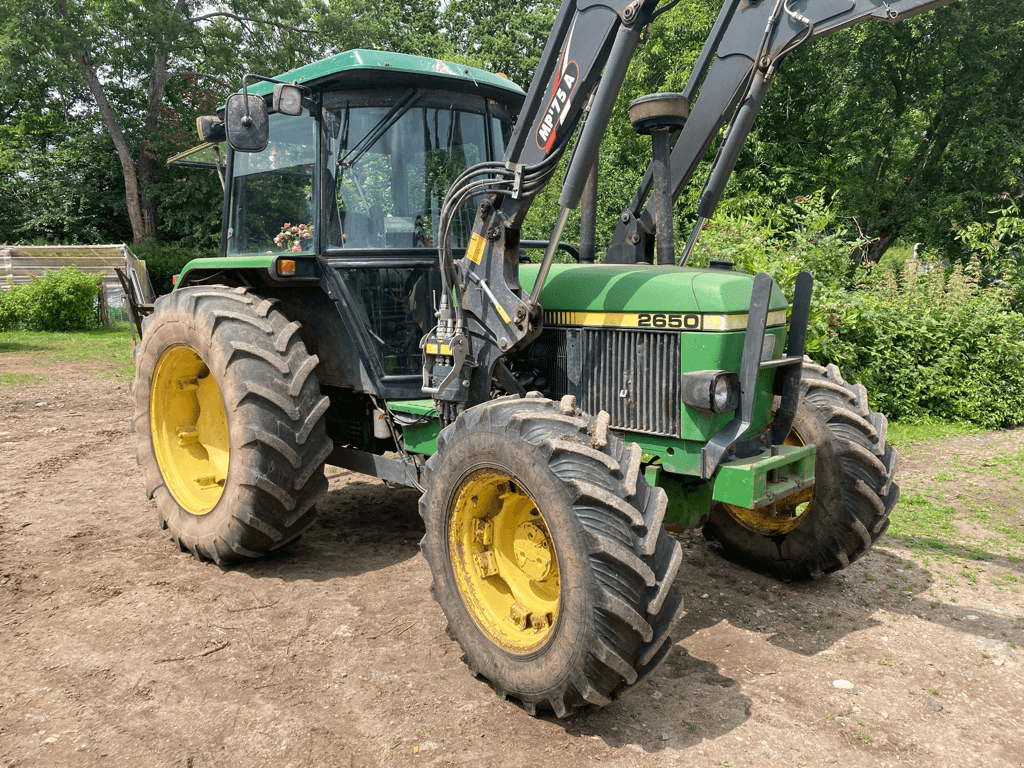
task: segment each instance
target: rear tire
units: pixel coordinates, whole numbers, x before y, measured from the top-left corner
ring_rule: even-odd
[[[607,705],[639,683],[662,661],[672,647],[669,633],[682,608],[682,599],[672,584],[682,558],[679,546],[663,529],[667,501],[663,490],[648,486],[640,472],[641,449],[606,431],[607,420],[580,415],[570,397],[557,404],[532,394],[525,399],[506,396],[468,410],[438,436],[438,451],[428,462],[420,512],[427,530],[421,545],[434,579],[430,590],[448,618],[447,636],[461,644],[472,673],[486,678],[499,695],[516,697],[531,716],[548,709],[563,718],[586,704]]]
[[[334,444],[326,435],[324,415],[330,401],[321,395],[314,369],[319,360],[308,352],[298,333],[300,327],[276,308],[276,300],[266,300],[245,290],[215,286],[183,288],[159,299],[144,324],[142,341],[135,349],[136,375],[133,385],[139,463],[144,469],[147,495],[156,501],[160,524],[184,552],[221,564],[260,556],[297,538],[316,518],[314,502],[327,486],[322,467]]]
[[[726,506],[715,502],[703,530],[705,537],[721,542],[725,556],[757,569],[772,571],[784,578],[814,578],[844,568],[864,555],[881,537],[889,525],[889,516],[899,497],[899,487],[893,480],[898,460],[895,451],[886,443],[887,421],[885,415],[870,410],[864,385],[846,383],[835,364],[823,367],[804,360],[800,402],[792,430],[799,443],[816,445],[814,497],[794,529],[775,535],[760,534],[746,528]]]

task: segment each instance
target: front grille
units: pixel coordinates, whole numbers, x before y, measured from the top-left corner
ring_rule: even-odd
[[[583,367],[581,380],[580,407],[592,414],[603,409],[609,413],[611,426],[618,429],[668,436],[680,436],[680,338],[679,333],[617,329],[601,330],[588,328],[583,331]]]
[[[679,332],[624,329],[604,329],[548,326],[527,351],[512,362],[513,369],[527,387],[540,389],[548,396],[557,399],[567,394],[574,395],[580,408],[592,415],[604,410],[609,413],[611,426],[622,430],[676,437],[681,435],[680,360],[680,336]]]

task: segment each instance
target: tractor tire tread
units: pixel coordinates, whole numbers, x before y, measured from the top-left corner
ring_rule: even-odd
[[[296,540],[316,519],[316,499],[328,488],[322,467],[334,444],[327,436],[324,415],[330,400],[321,396],[315,373],[318,358],[308,352],[300,336],[301,325],[284,315],[279,301],[258,296],[247,289],[205,286],[179,289],[157,300],[153,313],[145,319],[143,339],[134,351],[137,370],[134,385],[135,425],[148,494],[156,500],[160,523],[182,550],[220,565],[260,556]],[[164,348],[185,343],[201,356],[218,382],[227,415],[231,458],[220,501],[205,515],[193,515],[179,505],[164,482],[150,437],[150,389],[154,368]]]
[[[508,395],[467,410],[437,436],[438,451],[427,462],[420,512],[428,531],[420,545],[433,573],[432,593],[448,616],[449,637],[461,644],[469,663],[500,694],[517,698],[529,714],[551,709],[561,718],[588,704],[604,705],[648,675],[671,644],[669,634],[682,602],[672,583],[682,558],[679,545],[661,526],[667,502],[664,492],[650,493],[641,475],[637,449],[609,431],[601,446],[600,416],[582,415],[571,401],[550,401],[532,393],[524,399]],[[586,561],[593,579],[591,633],[584,638],[582,660],[547,690],[511,690],[506,681],[491,679],[487,649],[476,647],[476,628],[456,594],[452,599],[444,520],[437,520],[448,501],[438,496],[466,470],[445,457],[479,431],[518,443],[547,463],[548,471],[561,483],[585,544],[579,554]]]
[[[814,502],[807,514],[808,519],[786,534],[770,538],[742,530],[722,505],[715,505],[704,529],[707,535],[721,542],[725,555],[788,579],[818,578],[824,574],[844,569],[870,549],[888,526],[888,518],[898,498],[900,488],[892,481],[898,462],[896,453],[886,442],[888,422],[885,416],[870,410],[864,385],[846,383],[836,365],[820,366],[804,358],[799,419],[805,419],[811,432],[817,430],[827,445],[819,443]]]

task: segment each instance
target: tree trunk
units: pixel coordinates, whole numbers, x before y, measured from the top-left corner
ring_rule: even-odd
[[[137,163],[133,158],[122,128],[97,74],[89,44],[77,40],[79,51],[72,56],[82,68],[90,91],[98,107],[104,126],[111,138],[121,164],[125,187],[125,200],[133,235],[133,242],[138,243],[157,236],[157,200],[149,194],[155,181],[157,159],[152,150],[151,137],[159,118],[159,112],[168,79],[167,67],[168,51],[157,50],[150,73],[144,132],[140,145]],[[65,2],[58,2],[57,10],[61,17],[69,20]],[[182,14],[187,0],[176,0],[173,13]]]
[[[76,55],[75,59],[82,67],[90,90],[98,107],[106,129],[112,140],[121,164],[125,185],[126,204],[132,229],[134,243],[141,243],[148,237],[156,237],[155,220],[148,222],[144,218],[141,205],[136,167],[122,129],[108,99],[95,70],[86,55]],[[146,229],[148,224],[152,229]]]
[[[863,247],[862,254],[862,258],[865,263],[877,264],[888,248],[892,245],[896,238],[896,228],[889,226],[884,229],[880,232],[878,237],[872,240]]]
[[[157,158],[152,147],[152,137],[159,118],[159,108],[162,102],[167,82],[169,78],[167,72],[167,52],[159,51],[155,54],[153,65],[150,72],[147,107],[144,124],[143,136],[140,145],[137,163],[137,176],[140,187],[140,207],[143,223],[148,237],[157,237],[157,201],[150,192],[155,181]]]

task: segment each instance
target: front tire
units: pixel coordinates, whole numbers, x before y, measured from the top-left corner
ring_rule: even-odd
[[[431,590],[448,619],[447,635],[461,644],[472,672],[487,679],[499,695],[516,697],[529,714],[551,709],[561,718],[587,704],[606,705],[632,688],[658,665],[671,649],[670,631],[682,608],[682,600],[672,583],[681,561],[680,545],[666,533],[662,525],[667,503],[663,490],[648,486],[640,473],[641,450],[607,431],[607,418],[580,415],[570,397],[557,404],[532,394],[525,399],[506,396],[466,411],[438,436],[438,452],[426,463],[426,490],[419,507],[427,529],[421,547],[434,575]]]
[[[327,487],[322,467],[334,444],[327,438],[324,415],[330,401],[321,395],[314,369],[319,359],[309,354],[298,333],[300,325],[290,321],[276,306],[276,300],[265,300],[242,288],[187,287],[160,298],[144,324],[142,341],[135,349],[136,375],[133,386],[139,464],[144,468],[147,495],[156,501],[160,526],[167,529],[178,547],[200,559],[222,564],[260,556],[297,538],[315,520],[315,500]]]
[[[870,410],[864,385],[846,383],[835,365],[818,366],[805,359],[801,383],[801,398],[788,443],[816,445],[815,482],[811,493],[779,502],[786,507],[774,518],[715,502],[703,530],[705,537],[720,542],[727,557],[757,569],[774,572],[783,578],[798,579],[814,578],[845,568],[868,552],[889,527],[889,516],[899,497],[899,487],[893,480],[898,460],[895,451],[886,443],[887,419],[883,414]]]

